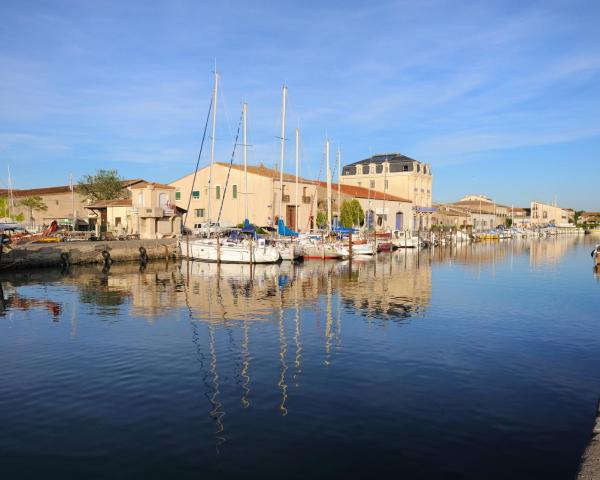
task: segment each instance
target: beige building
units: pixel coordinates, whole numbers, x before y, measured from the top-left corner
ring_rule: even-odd
[[[89,212],[90,225],[99,232],[103,231],[110,232],[116,235],[137,235],[141,238],[148,239],[162,238],[180,234],[182,227],[182,215],[185,211],[175,205],[175,188],[170,186],[153,182],[141,181],[127,188],[129,193],[128,198],[95,202],[84,206]]]
[[[568,225],[568,215],[567,211],[555,205],[547,204],[535,201],[531,201],[531,225],[546,225],[551,224],[559,226]]]
[[[18,190],[12,190],[12,196],[11,215],[14,217],[20,214],[24,215],[23,225],[30,230],[35,231],[56,221],[63,226],[71,228],[75,222],[75,229],[82,230],[89,230],[88,213],[85,207],[90,203],[73,188],[69,185]],[[47,210],[31,210],[20,203],[28,197],[40,197]],[[140,179],[123,180],[123,187],[127,188],[144,181]],[[8,190],[1,190],[0,195],[10,199]]]
[[[232,226],[242,223],[246,217],[246,197],[248,206],[247,216],[250,222],[258,226],[275,225],[281,213],[287,226],[295,230],[303,231],[310,228],[316,214],[316,182],[304,179],[299,179],[298,195],[296,199],[295,175],[283,174],[283,192],[280,188],[280,172],[263,166],[247,166],[247,180],[248,190],[246,195],[244,165],[233,164],[230,169],[229,164],[217,162],[212,166],[212,185],[210,189],[210,208],[209,204],[209,185],[210,165],[198,170],[193,187],[194,176],[193,172],[170,183],[175,189],[176,205],[185,209],[190,204],[185,226],[190,229],[197,228],[208,221],[215,222],[219,221],[221,225]],[[296,225],[296,209],[298,213],[298,225]]]
[[[442,228],[462,229],[472,227],[472,218],[470,212],[466,209],[461,208],[451,204],[435,204],[434,207],[437,210],[433,213],[432,220],[432,226],[435,225]]]
[[[451,206],[459,208],[469,213],[474,231],[478,232],[496,228],[496,227],[506,225],[506,218],[510,218],[511,208],[504,205],[498,204],[492,199],[484,195],[467,195]]]
[[[347,185],[351,185],[387,193],[410,201],[413,205],[413,225],[406,227],[415,230],[430,228],[433,211],[432,204],[432,178],[431,169],[429,165],[397,153],[376,155],[344,166],[342,170],[341,183]]]
[[[332,184],[332,214],[335,223],[339,213],[338,195],[342,202],[357,199],[365,215],[366,225],[375,229],[388,230],[396,229],[401,230],[412,229],[414,213],[412,201],[391,194],[356,186],[340,184]],[[318,182],[317,209],[327,212],[327,182]]]

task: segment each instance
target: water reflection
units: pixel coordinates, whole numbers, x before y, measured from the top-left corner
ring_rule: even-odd
[[[559,292],[570,283],[553,265],[590,278],[591,264],[565,262],[583,238],[565,238],[486,243],[413,251],[409,250],[340,262],[318,261],[262,266],[204,264],[199,262],[149,263],[145,266],[114,264],[107,272],[100,267],[73,267],[67,274],[52,270],[0,275],[2,310],[9,325],[18,312],[36,313],[19,317],[38,320],[37,333],[49,326],[54,334],[41,339],[24,330],[4,343],[4,348],[19,344],[15,337],[32,344],[26,356],[13,352],[15,367],[33,361],[31,384],[41,391],[39,404],[49,397],[60,405],[43,411],[58,412],[57,424],[81,421],[59,415],[74,403],[83,412],[80,418],[88,418],[90,410],[101,411],[107,391],[133,411],[139,410],[159,439],[188,432],[189,449],[180,458],[195,459],[205,469],[215,451],[234,465],[241,455],[239,445],[259,445],[247,455],[291,449],[317,432],[324,446],[364,430],[364,442],[355,437],[356,453],[365,448],[411,452],[415,458],[427,458],[435,452],[458,453],[481,447],[481,431],[510,445],[529,426],[531,405],[562,399],[555,390],[569,392],[572,371],[562,370],[584,357],[570,354],[594,348],[594,327],[585,308],[575,324],[572,342],[562,345],[569,316],[550,293],[536,304],[514,297],[515,307],[505,305],[503,295],[514,293],[513,282],[521,282],[529,274],[538,275],[518,288],[536,285],[542,265],[555,274]],[[466,306],[451,297],[460,288],[473,288],[467,296],[484,301]],[[472,272],[491,271],[497,267],[505,273],[503,283],[488,275],[477,283]],[[544,394],[517,407],[502,398],[520,399],[545,387]],[[594,311],[589,295],[577,301]],[[341,451],[336,466],[344,465],[347,454]],[[406,322],[408,318],[427,316],[427,321]],[[503,420],[494,420],[492,412],[501,412]],[[505,425],[514,421],[516,435]],[[511,397],[516,388],[526,394]],[[531,380],[527,389],[517,383]],[[539,425],[547,425],[547,419],[539,417]],[[167,439],[160,447],[173,448]],[[558,355],[553,371],[548,365]],[[59,396],[53,383],[61,382]],[[494,421],[505,422],[494,431]],[[63,363],[54,361],[68,354]]]

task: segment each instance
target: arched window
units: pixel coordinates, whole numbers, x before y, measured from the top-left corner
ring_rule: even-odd
[[[166,207],[166,206],[168,203],[168,195],[165,193],[160,193],[159,196],[159,206],[162,208]]]

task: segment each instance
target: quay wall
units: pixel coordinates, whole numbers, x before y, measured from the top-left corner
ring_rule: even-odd
[[[598,407],[596,420],[591,440],[582,458],[578,475],[576,480],[596,480],[600,479],[600,401]]]
[[[140,247],[145,249],[148,259],[159,259],[172,258],[178,255],[178,248],[177,239],[173,238],[166,239],[144,240],[104,241],[88,241],[33,244],[11,248],[4,247],[0,259],[0,271],[55,266],[63,266],[67,259],[69,264],[85,264],[104,263],[108,252],[111,262],[141,261]]]

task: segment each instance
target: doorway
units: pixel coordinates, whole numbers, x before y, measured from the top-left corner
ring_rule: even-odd
[[[296,222],[296,208],[298,208],[294,205],[287,205],[286,208],[286,225],[291,229],[295,231],[297,229]]]

